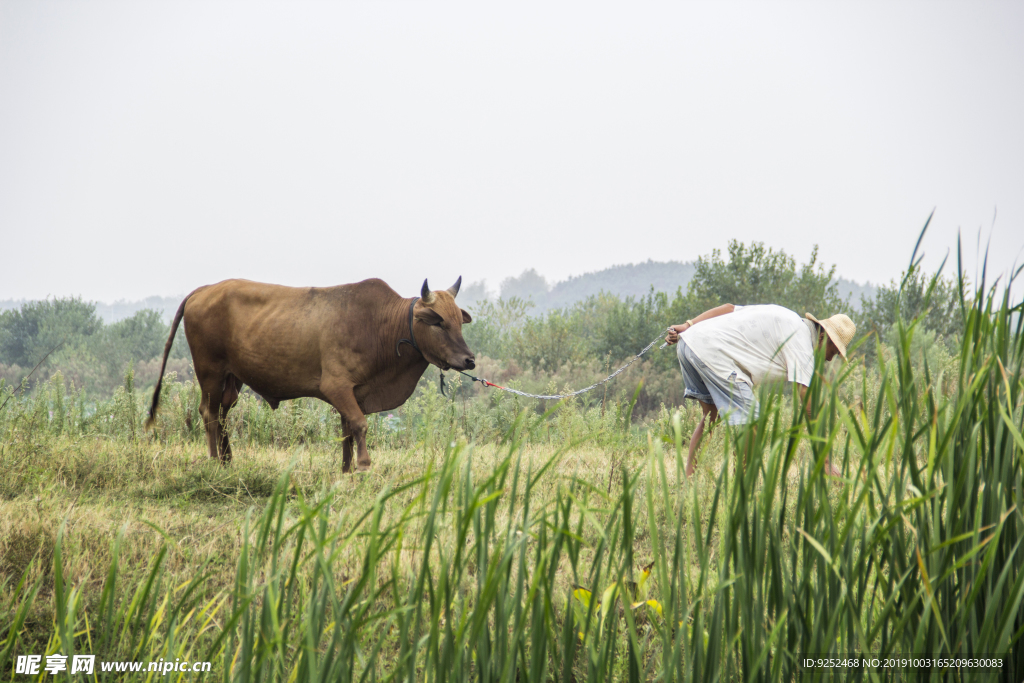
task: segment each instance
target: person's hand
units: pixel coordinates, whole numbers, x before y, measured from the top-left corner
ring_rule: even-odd
[[[666,337],[666,342],[670,345],[676,344],[679,340],[679,333],[688,329],[689,325],[688,323],[682,323],[684,324],[671,326]]]

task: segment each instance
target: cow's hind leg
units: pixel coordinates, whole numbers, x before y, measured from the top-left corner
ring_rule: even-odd
[[[222,403],[224,382],[223,377],[207,377],[200,378],[200,385],[202,392],[200,410],[204,423],[207,440],[209,457],[213,459],[219,459],[219,447],[222,437],[222,428],[220,418]]]
[[[227,413],[237,401],[240,391],[243,386],[242,382],[234,375],[228,374],[224,381],[219,415],[220,421],[220,430],[221,434],[219,444],[219,454],[222,463],[227,464],[232,460],[232,454],[226,424]]]
[[[351,462],[351,449],[355,447],[357,456],[356,463],[357,471],[368,471],[371,463],[367,450],[366,441],[367,421],[354,396],[353,387],[331,382],[322,382],[320,389],[324,396],[341,415],[343,427],[347,432],[346,443],[343,447],[343,472],[346,464]]]

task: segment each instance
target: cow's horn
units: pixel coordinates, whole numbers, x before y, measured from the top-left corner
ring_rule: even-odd
[[[429,288],[427,279],[425,279],[421,291],[421,298],[424,303],[428,304],[433,303],[434,297],[433,292]]]
[[[462,279],[460,275],[454,285],[447,290],[453,298],[456,297],[460,289]]]

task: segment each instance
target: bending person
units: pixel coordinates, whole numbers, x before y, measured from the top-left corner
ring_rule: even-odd
[[[672,326],[665,340],[670,344],[679,343],[677,353],[685,385],[684,398],[692,398],[700,403],[703,415],[690,440],[686,475],[691,476],[696,466],[696,454],[707,422],[713,424],[721,411],[732,425],[744,424],[757,417],[759,408],[752,388],[764,382],[796,382],[799,386],[801,401],[810,416],[806,395],[814,370],[814,349],[824,345],[825,360],[830,361],[838,354],[846,358],[846,349],[857,329],[849,316],[838,314],[820,321],[808,313],[804,320],[795,312],[777,305],[738,306],[723,304],[681,324]],[[839,474],[838,470],[828,461],[826,473]]]

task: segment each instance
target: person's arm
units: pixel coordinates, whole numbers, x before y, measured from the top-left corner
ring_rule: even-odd
[[[801,384],[797,384],[799,391],[801,403],[804,407],[805,411],[807,414],[809,420],[813,418],[812,410],[809,402],[807,399],[807,393],[808,387]]]
[[[735,308],[730,302],[711,309],[710,309],[691,319],[681,324],[671,326],[666,337],[667,343],[671,345],[677,343],[679,339],[679,334],[700,322],[706,320],[733,312]]]

